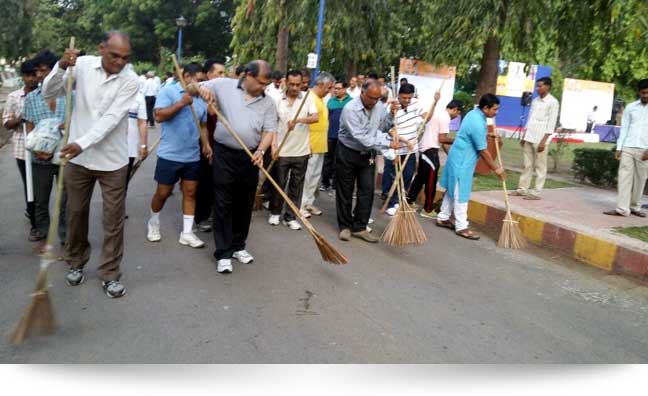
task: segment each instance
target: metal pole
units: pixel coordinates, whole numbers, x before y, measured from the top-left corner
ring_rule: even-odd
[[[178,39],[177,58],[179,63],[181,63],[182,55],[182,27],[179,27],[178,38]]]
[[[311,80],[311,86],[313,86],[315,79],[319,73],[320,62],[321,44],[323,25],[325,6],[326,0],[319,0],[318,27],[316,44],[316,48],[317,60],[316,68],[313,70]]]

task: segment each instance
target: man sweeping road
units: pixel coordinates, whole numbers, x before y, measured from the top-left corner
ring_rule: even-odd
[[[99,272],[103,288],[108,297],[114,298],[123,296],[127,290],[120,281],[121,275],[120,264],[123,256],[125,204],[125,184],[128,161],[127,137],[128,111],[139,90],[138,77],[127,67],[131,53],[130,39],[124,32],[112,31],[104,35],[99,47],[100,56],[79,56],[79,50],[68,49],[45,80],[43,86],[43,95],[46,100],[65,94],[66,68],[73,66],[72,72],[76,85],[71,121],[69,143],[61,149],[61,155],[70,161],[65,167],[65,187],[68,194],[67,209],[67,240],[65,258],[70,267],[65,280],[72,286],[80,285],[84,279],[83,270],[90,258],[91,248],[88,240],[89,210],[94,185],[98,181],[102,189],[103,207],[103,226],[104,236]]]

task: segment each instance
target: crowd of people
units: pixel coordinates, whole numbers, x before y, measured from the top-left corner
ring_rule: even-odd
[[[32,161],[34,203],[28,202],[25,214],[31,223],[30,242],[46,239],[49,225],[49,198],[59,167],[59,156],[64,162],[65,182],[59,236],[68,270],[65,279],[70,286],[81,285],[90,255],[88,236],[89,208],[94,185],[99,182],[103,200],[103,243],[98,270],[105,293],[112,298],[124,296],[126,290],[121,279],[121,262],[123,258],[126,191],[136,160],[144,160],[149,153],[148,127],[160,124],[160,135],[147,230],[148,242],[161,241],[160,214],[178,182],[182,195],[182,225],[177,242],[196,249],[206,245],[196,233],[212,231],[218,273],[232,273],[234,260],[245,264],[255,260],[246,245],[256,193],[261,193],[271,226],[285,225],[291,230],[301,230],[297,215],[284,205],[284,199],[268,184],[259,187],[259,168],[276,161],[271,173],[305,217],[323,215],[317,201],[319,192],[334,194],[340,241],[348,241],[353,237],[372,243],[380,242],[371,230],[377,156],[384,158],[383,200],[396,178],[395,158],[402,158],[404,197],[413,205],[423,190],[422,218],[435,218],[438,226],[452,229],[460,236],[473,240],[480,237],[468,228],[467,211],[475,166],[480,157],[502,180],[506,176],[488,151],[489,138],[497,144],[497,135],[487,132],[487,119],[496,116],[500,102],[494,94],[483,94],[477,107],[466,114],[455,138],[449,136],[450,121],[463,113],[463,104],[455,99],[433,113],[420,140],[416,134],[430,110],[420,107],[415,86],[403,79],[393,88],[377,73],[358,74],[347,81],[322,71],[311,80],[310,73],[300,70],[276,72],[262,59],[238,67],[230,77],[222,59],[208,59],[204,65],[189,63],[182,66],[182,81],[168,72],[163,83],[152,71],[138,78],[130,63],[131,49],[128,36],[116,30],[105,34],[98,48],[99,56],[83,55],[77,50],[67,48],[60,58],[47,49],[20,66],[25,86],[9,95],[3,118],[4,126],[14,131],[14,153],[26,192],[27,188],[25,137],[46,120],[57,119],[62,130],[67,79],[74,78],[69,142],[54,152],[34,152]],[[525,171],[516,195],[539,199],[546,171],[546,148],[557,114],[557,101],[550,95],[551,79],[538,81],[539,98],[532,104],[529,127],[523,139]],[[440,168],[439,149],[449,154],[439,183],[446,191],[439,213],[435,213],[435,197]],[[252,161],[215,112],[217,108],[253,154]],[[393,217],[399,209],[396,193],[388,202],[386,214]],[[528,190],[533,170],[538,176],[534,190]]]

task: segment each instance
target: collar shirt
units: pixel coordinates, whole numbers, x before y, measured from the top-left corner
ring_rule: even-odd
[[[538,96],[532,102],[525,134],[523,140],[534,144],[538,144],[546,134],[553,134],[557,123],[559,111],[559,101],[549,93],[543,98]]]
[[[622,150],[624,147],[629,148],[633,148],[648,149],[648,104],[642,104],[640,100],[630,103],[625,109],[623,113],[621,126],[620,135],[617,141],[617,150]]]
[[[338,137],[339,142],[350,149],[358,151],[381,150],[389,147],[388,132],[393,125],[393,118],[390,112],[386,111],[386,106],[381,102],[376,103],[372,110],[367,110],[364,106],[359,96],[349,102],[343,109],[340,119],[340,127]]]
[[[201,83],[201,85],[210,90],[216,98],[218,106],[223,115],[229,122],[234,130],[244,142],[248,149],[253,150],[257,148],[261,140],[263,132],[275,133],[277,129],[277,111],[275,102],[268,96],[263,94],[250,100],[246,100],[246,94],[242,85],[243,80],[238,80],[227,78],[218,78]],[[229,133],[222,123],[218,121],[214,133],[214,141],[233,149],[242,150],[239,144]]]
[[[22,117],[25,99],[26,95],[23,88],[21,88],[10,93],[7,97],[3,112],[2,121],[3,125],[12,118]],[[13,144],[13,156],[17,159],[25,160],[25,151],[23,131],[21,125],[19,125],[14,128],[9,130],[9,131],[13,132],[12,138]]]
[[[82,56],[77,59],[76,65],[72,70],[75,87],[70,129],[69,142],[78,144],[84,151],[70,161],[75,164],[95,171],[112,171],[117,170],[128,164],[127,132],[128,126],[128,109],[136,99],[139,88],[137,75],[129,68],[124,68],[120,73],[108,75],[103,68],[101,56]],[[43,83],[43,95],[46,100],[65,95],[66,84],[68,73],[59,67],[58,62]]]

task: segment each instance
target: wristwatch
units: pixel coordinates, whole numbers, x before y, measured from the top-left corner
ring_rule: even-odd
[[[147,148],[147,145],[141,145],[140,148]]]

